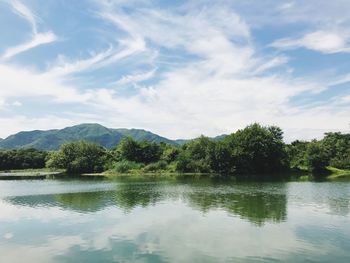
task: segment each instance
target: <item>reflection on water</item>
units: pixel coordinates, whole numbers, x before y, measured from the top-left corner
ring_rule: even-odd
[[[24,257],[18,258],[18,250],[25,256],[28,262],[236,262],[259,262],[263,261],[302,262],[309,260],[321,262],[349,262],[350,232],[350,183],[248,183],[214,182],[209,180],[144,182],[123,180],[119,182],[99,181],[48,181],[0,182],[0,255],[8,262],[21,262]]]
[[[8,202],[19,205],[35,207],[55,206],[80,212],[96,212],[110,206],[115,206],[126,212],[131,212],[136,207],[144,207],[153,206],[165,200],[175,200],[179,199],[192,208],[207,214],[211,210],[221,209],[234,216],[237,215],[258,225],[262,225],[266,221],[280,222],[286,220],[286,206],[287,200],[284,184],[270,185],[241,185],[229,185],[223,183],[214,185],[207,181],[206,184],[197,185],[195,181],[193,184],[169,184],[153,182],[143,183],[123,183],[116,185],[115,189],[106,191],[68,193],[43,195],[18,196],[6,198]],[[258,190],[262,187],[264,191]]]

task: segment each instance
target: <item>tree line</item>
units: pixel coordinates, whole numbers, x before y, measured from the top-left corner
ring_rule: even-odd
[[[204,136],[190,141],[181,146],[162,143],[153,143],[146,141],[136,141],[131,138],[124,138],[113,150],[108,150],[97,144],[84,141],[67,143],[61,146],[58,151],[48,152],[31,149],[0,151],[0,170],[12,169],[37,168],[45,167],[65,169],[69,173],[75,174],[101,172],[111,170],[120,173],[126,173],[134,171],[149,172],[209,173],[224,175],[270,175],[279,174],[292,170],[307,170],[317,175],[321,176],[325,174],[327,166],[343,169],[350,169],[350,134],[332,133],[326,133],[322,140],[314,140],[309,142],[297,140],[289,144],[283,143],[283,131],[277,126],[265,126],[255,123],[243,129],[224,137],[222,140],[216,141]]]

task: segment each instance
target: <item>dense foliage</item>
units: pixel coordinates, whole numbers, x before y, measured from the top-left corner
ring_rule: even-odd
[[[324,175],[326,171],[326,166],[330,166],[341,169],[350,169],[350,134],[342,134],[338,132],[336,133],[326,133],[324,138],[318,141],[314,140],[310,142],[300,141],[295,141],[286,146],[290,162],[290,166],[293,168],[302,168],[310,170],[316,175]]]
[[[310,142],[300,141],[295,141],[289,144],[283,143],[283,133],[281,129],[275,126],[269,126],[265,127],[255,123],[227,136],[214,140],[204,136],[189,141],[181,146],[170,144],[164,142],[158,143],[147,141],[138,141],[128,137],[123,138],[114,149],[108,150],[97,144],[83,141],[68,143],[61,146],[59,150],[49,153],[32,149],[22,150],[0,151],[0,169],[44,168],[45,164],[49,167],[66,169],[68,173],[76,173],[99,172],[107,170],[113,170],[119,173],[127,173],[132,171],[151,172],[209,173],[225,175],[274,175],[290,169],[307,170],[317,175],[324,175],[327,166],[343,169],[350,169],[350,134],[332,133],[327,133],[322,140],[314,140]]]
[[[35,168],[44,168],[47,156],[47,152],[34,149],[21,149],[17,150],[0,150],[0,170],[22,169]]]
[[[100,172],[104,170],[104,165],[106,161],[106,150],[101,146],[97,144],[81,141],[64,144],[59,151],[51,153],[50,158],[47,163],[47,166],[53,168],[61,168],[66,169],[70,173],[81,173]]]

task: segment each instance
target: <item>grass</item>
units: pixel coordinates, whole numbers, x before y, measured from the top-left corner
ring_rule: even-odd
[[[154,179],[177,178],[191,178],[212,177],[216,174],[192,173],[181,173],[167,170],[149,171],[147,172],[142,169],[132,169],[126,173],[118,172],[114,170],[109,170],[102,173],[91,173],[83,174],[83,176],[99,176],[111,179],[116,178],[143,178]],[[326,167],[330,174],[324,179],[334,181],[338,179],[350,179],[350,170],[339,169],[332,167]],[[35,172],[41,173],[48,172],[65,172],[65,169],[40,168],[42,169],[20,169],[12,170],[0,171],[0,173],[14,173],[19,172],[24,173],[28,172],[32,176],[36,176]],[[303,170],[299,169],[297,170],[292,170],[290,175],[298,181],[313,181],[312,176],[310,176],[308,171]]]
[[[63,172],[66,170],[62,169],[45,168],[40,168],[38,169],[20,169],[4,170],[0,171],[1,174],[1,172],[4,173],[14,173],[19,172],[23,173],[26,172],[30,173],[35,172]]]
[[[328,176],[327,177],[328,180],[334,180],[338,179],[349,178],[350,180],[350,170],[339,169],[332,167],[327,167],[327,170],[330,171],[331,174]]]
[[[113,170],[105,171],[102,175],[106,177],[111,179],[120,177],[141,178],[188,178],[198,178],[206,176],[210,176],[213,174],[193,173],[188,173],[170,172],[165,170],[163,171],[145,172],[141,170],[132,170],[127,173],[120,173]]]

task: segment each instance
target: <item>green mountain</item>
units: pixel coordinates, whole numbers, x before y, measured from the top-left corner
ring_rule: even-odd
[[[119,143],[121,139],[129,136],[136,140],[140,141],[145,140],[158,143],[161,142],[176,144],[176,142],[141,129],[110,129],[98,124],[82,124],[61,129],[43,131],[37,130],[33,131],[21,132],[10,136],[0,141],[0,148],[6,149],[25,148],[34,148],[46,150],[57,150],[63,143],[81,140],[85,140],[98,143],[107,148],[112,148]]]

